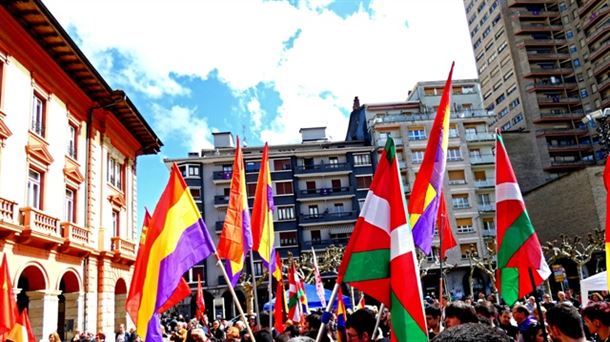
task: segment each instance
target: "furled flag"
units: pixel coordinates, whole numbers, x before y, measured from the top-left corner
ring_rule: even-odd
[[[278,252],[276,258],[275,268],[273,273],[273,277],[277,280],[276,297],[274,308],[274,327],[277,332],[281,334],[285,328],[284,320],[285,321],[284,313],[287,312],[286,304],[286,300],[284,287],[284,283],[282,277],[282,262]]]
[[[304,318],[304,312],[307,312],[307,300],[303,284],[296,269],[294,262],[293,262],[289,269],[288,275],[289,285],[288,314],[288,318],[294,322],[301,322]],[[304,311],[303,306],[306,306]]]
[[[419,248],[427,255],[431,253],[432,242],[439,204],[439,200],[445,171],[448,142],[448,137],[450,114],[450,104],[452,76],[454,63],[452,63],[448,78],[445,84],[439,107],[433,123],[424,156],[412,189],[411,195],[408,202],[409,218],[415,244]]]
[[[427,331],[423,305],[423,299],[412,233],[409,224],[394,143],[393,138],[388,138],[359,217],[345,251],[338,275],[338,283],[346,282],[382,303],[391,310],[392,322],[392,341],[400,342],[411,341],[427,341]]]
[[[263,264],[269,271],[273,272],[274,262],[275,258],[273,213],[274,207],[272,187],[268,158],[268,144],[265,143],[261,161],[252,213],[252,221],[253,249],[258,252]]]
[[[136,322],[137,332],[146,341],[160,341],[162,337],[158,310],[174,293],[183,279],[183,274],[193,266],[200,262],[216,251],[215,247],[198,209],[176,164],[173,164],[167,186],[161,196],[150,221],[150,225],[145,243],[145,247],[149,254],[146,265],[146,277],[143,283],[141,291],[142,295]],[[156,235],[155,240],[150,235]]]
[[[196,300],[196,307],[197,305],[196,316],[197,320],[202,320],[205,314],[205,302],[202,287],[200,276],[199,274],[198,277],[197,287]]]
[[[449,221],[449,217],[446,208],[444,193],[441,193],[437,222],[437,228],[439,232],[439,236],[441,240],[441,244],[439,254],[440,260],[445,260],[446,252],[450,249],[457,247],[457,243],[453,234]]]
[[[606,187],[606,267],[606,271],[608,278],[607,280],[608,290],[610,290],[610,169],[609,162],[610,158],[606,157],[606,166],[604,169],[604,184]]]
[[[509,306],[514,304],[520,298],[534,290],[529,275],[530,268],[534,276],[536,286],[540,285],[551,273],[549,268],[543,256],[541,246],[527,212],[516,177],[514,173],[499,130],[496,134],[496,184],[495,189],[496,193],[497,251],[497,272],[496,281],[499,292]]]
[[[235,286],[243,269],[245,256],[252,249],[252,233],[250,223],[250,217],[245,178],[245,171],[242,151],[240,145],[239,137],[237,137],[237,145],[233,165],[228,206],[225,217],[223,229],[218,244],[218,253],[221,258],[225,260],[225,268],[232,285]]]
[[[365,305],[365,300],[364,293],[360,293],[360,298],[354,310],[355,311],[362,309],[364,309],[366,304]]]
[[[9,333],[6,338],[14,342],[37,342],[36,338],[32,330],[26,307],[21,313],[18,317],[16,323]]]
[[[321,276],[320,274],[316,255],[315,250],[312,246],[313,263],[314,267],[315,279],[316,293],[323,307],[326,307],[325,290],[323,285]]]
[[[347,342],[346,329],[346,310],[344,301],[344,297],[342,293],[342,289],[340,285],[338,286],[337,303],[337,342]]]
[[[18,309],[13,291],[13,288],[7,263],[7,257],[4,253],[2,264],[0,268],[0,337],[11,330],[15,324],[19,315]]]
[[[145,270],[146,262],[145,258],[147,259],[148,255],[145,256],[145,243],[147,232],[151,217],[147,209],[145,211],[136,260],[131,283],[125,305],[126,310],[133,322],[137,322],[137,315],[141,299],[142,284],[145,277]]]

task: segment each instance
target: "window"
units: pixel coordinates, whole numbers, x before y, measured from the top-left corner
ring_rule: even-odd
[[[578,68],[581,67],[581,63],[579,59],[577,58],[573,60],[573,62],[574,68]]]
[[[361,211],[365,202],[365,199],[361,198],[362,199],[358,199],[359,208]],[[407,184],[406,181],[405,183],[403,179],[403,184]]]
[[[475,180],[478,181],[485,181],[487,180],[487,176],[485,171],[479,170],[477,171],[473,171]],[[479,155],[480,157],[480,153],[479,151]]]
[[[248,183],[246,184],[247,196],[250,197],[254,197],[256,193],[256,189],[257,183]]]
[[[357,189],[367,189],[370,187],[372,180],[372,176],[358,176],[357,175],[356,180]]]
[[[502,86],[502,80],[498,80],[493,86],[493,91],[495,91]]]
[[[464,184],[466,183],[464,170],[449,170],[448,173],[449,184],[455,185],[458,184]]]
[[[482,225],[484,230],[491,231],[495,230],[495,222],[493,218],[483,218],[482,221]]]
[[[588,93],[587,89],[580,89],[580,96],[581,98],[585,98],[588,97]]]
[[[506,93],[507,96],[509,96],[514,92],[516,91],[517,87],[516,83],[510,86],[509,87]]]
[[[519,114],[514,117],[513,117],[512,121],[511,121],[513,125],[514,125],[522,121],[523,119],[524,118],[522,113],[519,113]]]
[[[292,182],[277,182],[276,185],[276,195],[289,195],[293,194],[293,189]]]
[[[572,44],[574,45],[570,45],[569,49],[570,53],[574,54],[575,53],[577,52],[577,48],[576,45]]]
[[[567,9],[567,5],[563,2],[559,3],[559,10],[562,12],[566,10]]]
[[[112,236],[119,237],[120,235],[120,215],[119,211],[115,210],[113,210],[112,213],[112,221],[113,231],[114,235]]]
[[[478,194],[479,204],[484,205],[491,205],[491,203],[490,194]]]
[[[518,97],[517,99],[513,100],[509,105],[509,107],[511,110],[516,107],[520,104],[520,101]]]
[[[280,246],[290,246],[297,245],[297,233],[296,231],[292,231],[290,232],[280,232],[279,235],[280,242]]]
[[[459,131],[456,124],[450,124],[449,131],[449,137],[451,138],[455,138],[459,136]]]
[[[357,166],[370,165],[371,163],[369,154],[355,154],[354,157],[354,165]]]
[[[311,234],[311,241],[314,242],[320,242],[321,240],[321,234],[320,230],[312,230],[310,234]]]
[[[338,167],[338,157],[329,157],[329,163],[331,168],[335,168]]]
[[[469,157],[472,159],[477,159],[481,158],[481,153],[480,149],[470,149],[469,152]]]
[[[187,168],[188,173],[187,173],[189,177],[199,177],[199,166],[195,165],[188,165]]]
[[[275,171],[278,171],[291,170],[291,164],[290,159],[275,159],[277,160],[273,160],[274,168]]]
[[[498,112],[498,117],[502,117],[509,113],[509,111],[508,107],[504,107],[501,111]]]
[[[199,188],[195,188],[189,187],[189,190],[194,200],[200,200],[201,198],[201,189]]]
[[[45,101],[39,95],[35,94],[33,96],[33,101],[31,121],[31,130],[35,133],[41,136],[44,136],[44,129]]]
[[[311,205],[308,207],[309,213],[309,215],[312,217],[318,217],[319,215],[319,209],[317,205]]]
[[[495,103],[497,105],[498,105],[507,97],[503,94],[502,94],[496,98]]]
[[[260,161],[255,162],[251,161],[247,161],[249,162],[245,162],[245,169],[247,173],[251,173],[258,172],[260,169]]]
[[[408,136],[409,140],[425,140],[426,138],[426,133],[424,128],[422,127],[412,127],[408,129]]]
[[[42,174],[34,170],[29,169],[29,174],[27,187],[28,193],[27,191],[28,197],[27,202],[30,207],[37,209],[41,209],[42,185]]]
[[[67,134],[68,134],[67,154],[74,159],[77,159],[77,148],[76,150],[77,144],[77,127],[71,124],[68,125],[68,130]]]
[[[571,31],[566,31],[566,38],[568,39],[572,39],[574,36],[573,32]]]
[[[470,206],[468,199],[468,194],[453,194],[452,197],[452,205],[454,209],[462,209],[469,208]]]
[[[457,232],[460,233],[465,233],[474,232],[473,223],[472,218],[457,218],[456,220]]]
[[[286,207],[277,207],[276,211],[277,215],[277,220],[280,221],[289,220],[293,220],[295,219],[294,210],[294,206],[288,206]]]
[[[343,213],[344,211],[344,207],[343,203],[335,203],[334,206],[334,212],[337,213]]]
[[[499,54],[500,53],[507,47],[507,42],[505,41],[501,43],[500,44],[500,45],[497,50]]]
[[[460,244],[460,249],[462,258],[464,259],[468,259],[469,255],[478,256],[477,244],[476,243],[473,243],[469,244]]]
[[[119,161],[112,156],[108,155],[107,170],[107,182],[119,189],[122,190],[123,168]]]
[[[67,222],[75,222],[75,207],[76,203],[75,198],[75,193],[72,189],[66,188],[65,193],[65,211],[64,220]]]
[[[418,164],[416,163],[422,163],[424,155],[424,150],[413,150],[411,153],[411,157],[412,163]]]
[[[505,74],[503,77],[503,78],[505,81],[509,79],[509,78],[513,76],[514,73],[512,69],[510,70],[506,73]]]
[[[448,155],[447,159],[451,161],[455,161],[462,160],[462,158],[461,153],[459,148],[449,148],[448,151]]]

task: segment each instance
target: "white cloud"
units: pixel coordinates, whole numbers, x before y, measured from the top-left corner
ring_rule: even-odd
[[[94,64],[117,68],[119,63],[109,59],[103,52],[112,49],[126,60],[114,78],[152,96],[187,94],[189,90],[175,81],[172,75],[185,75],[206,79],[213,70],[246,104],[253,130],[257,131],[262,127],[272,127],[261,131],[261,138],[276,144],[299,141],[298,128],[327,125],[327,133],[337,140],[343,140],[354,96],[359,96],[362,103],[402,101],[417,81],[446,79],[452,59],[456,61],[455,78],[477,78],[462,0],[373,0],[370,5],[371,14],[361,10],[345,19],[326,9],[330,0],[308,0],[295,7],[284,1],[251,1],[235,3],[228,1],[121,1],[44,0],[63,25],[72,24],[76,29],[86,55],[93,56]],[[269,84],[277,91],[282,102],[277,113],[264,112],[265,106],[250,94],[259,83]],[[291,50],[286,50],[283,45],[299,29],[300,33]],[[224,127],[239,132],[242,127]],[[167,129],[158,123],[158,130]]]
[[[170,108],[163,107],[157,104],[152,104],[152,111],[153,117],[158,127],[156,131],[162,140],[178,142],[191,151],[198,151],[203,148],[213,148],[212,137],[212,133],[217,130],[208,126],[207,118],[199,118],[194,115],[196,108],[189,108],[175,105]]]

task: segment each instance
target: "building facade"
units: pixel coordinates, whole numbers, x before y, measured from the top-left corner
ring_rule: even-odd
[[[482,101],[478,80],[454,80],[451,101],[451,113],[445,182],[443,186],[450,223],[459,247],[449,253],[446,267],[452,267],[452,271],[447,273],[447,288],[456,298],[471,293],[468,283],[470,253],[480,255],[486,253],[487,241],[495,237],[495,167],[494,147],[495,135],[488,128],[494,113],[482,109]],[[432,124],[438,108],[445,81],[418,82],[405,102],[370,104],[363,105],[374,146],[379,150],[383,147],[388,136],[393,138],[397,147],[397,156],[408,198],[417,173],[422,162]],[[439,239],[436,233],[433,244],[433,253],[422,266],[430,276],[422,277],[424,292],[438,292],[438,280],[439,270],[438,253]],[[486,278],[477,271],[473,291],[489,291]]]
[[[112,337],[118,324],[127,322],[124,306],[126,293],[131,279],[132,265],[135,261],[137,196],[136,159],[138,155],[157,153],[162,144],[124,92],[112,90],[41,2],[33,1],[3,2],[0,6],[0,130],[0,255],[6,256],[20,311],[27,307],[35,336],[40,341],[56,330],[65,341],[77,331],[103,332]]]
[[[604,155],[593,133],[581,120],[585,114],[610,106],[610,14],[610,6],[606,0],[464,0],[464,4],[483,95],[484,108],[497,114],[492,125],[506,131],[522,131],[520,146],[526,145],[535,158],[529,160],[530,167],[536,171],[525,174],[515,169],[523,191],[533,188],[562,174],[595,164],[604,159]],[[507,145],[511,159],[520,157],[511,153],[511,146]]]
[[[302,140],[301,144],[269,146],[269,160],[273,190],[275,239],[276,249],[284,259],[290,253],[294,256],[299,256],[301,252],[309,252],[313,248],[320,252],[330,245],[345,246],[348,241],[371,182],[375,163],[373,147],[362,141],[329,142],[324,127],[301,129]],[[214,240],[218,242],[222,229],[229,198],[229,192],[235,148],[232,133],[214,133],[214,149],[189,154],[188,158],[166,160],[166,164],[176,162],[181,170]],[[210,314],[231,317],[237,315],[225,282],[214,258],[210,258],[201,265],[194,268],[184,277],[195,286],[198,274],[205,283],[205,297],[207,306],[214,309]],[[243,147],[248,198],[251,209],[253,204],[263,147]],[[260,305],[268,301],[267,288],[265,284],[257,290]],[[263,272],[261,262],[255,255],[254,272],[259,277]],[[236,290],[245,309],[245,290],[239,285]]]

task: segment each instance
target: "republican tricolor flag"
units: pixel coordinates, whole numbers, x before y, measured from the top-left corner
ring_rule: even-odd
[[[269,167],[268,153],[268,144],[265,143],[261,160],[255,197],[252,212],[252,221],[253,249],[258,252],[264,266],[272,273],[274,269],[275,252],[274,245],[274,234],[273,214],[274,206],[272,185]]]
[[[606,260],[607,284],[609,292],[610,290],[610,166],[609,157],[607,157],[606,164],[604,171],[604,182],[607,193],[607,203],[606,220],[605,243]]]
[[[337,342],[347,342],[346,330],[346,326],[347,314],[344,301],[344,297],[342,291],[341,285],[338,286],[337,301]]]

